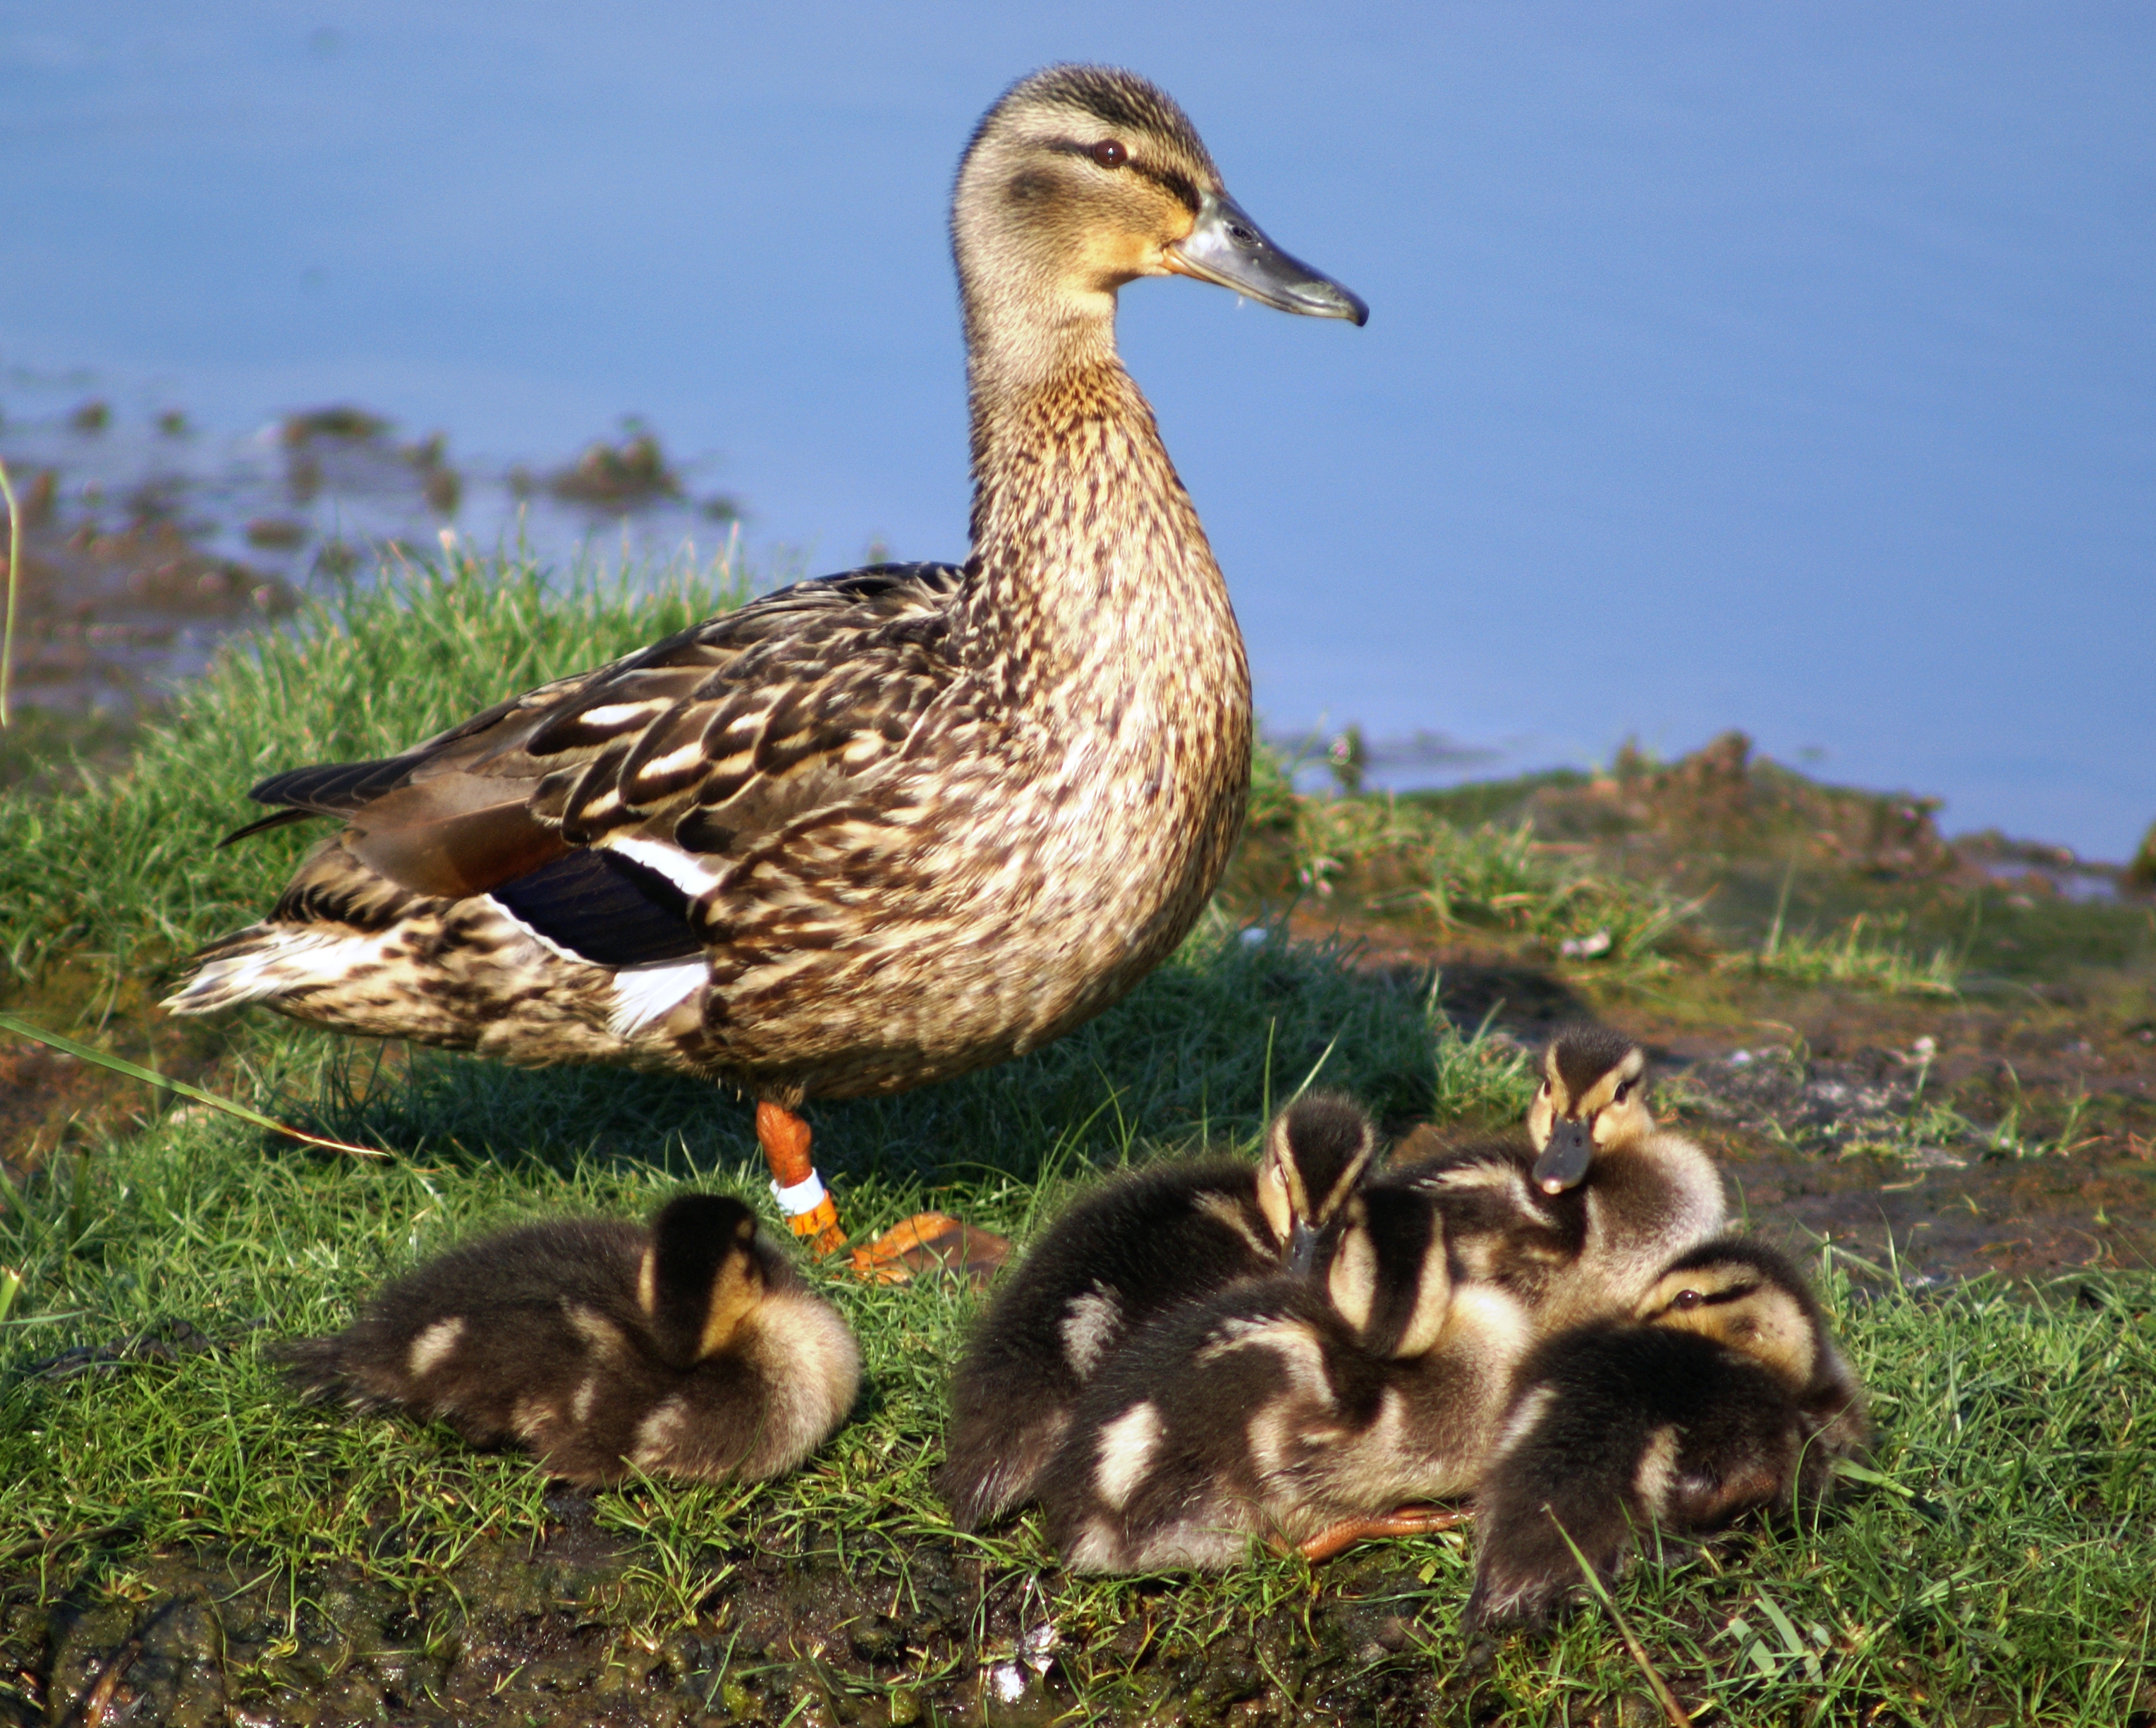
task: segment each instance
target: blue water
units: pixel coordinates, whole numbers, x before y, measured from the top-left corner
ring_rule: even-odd
[[[1186,281],[1138,284],[1124,296],[1123,341],[1229,572],[1270,726],[1434,731],[1498,747],[1512,766],[1604,758],[1627,736],[1671,754],[1732,724],[1830,777],[1943,794],[1949,828],[1999,825],[2118,858],[2156,815],[2156,8],[2091,4],[1185,7],[556,5],[13,3],[0,25],[0,412],[31,413],[78,387],[112,394],[125,423],[178,405],[210,434],[239,436],[284,409],[355,399],[474,459],[558,461],[633,411],[697,462],[695,484],[743,497],[752,549],[834,568],[879,540],[903,556],[960,554],[966,507],[961,356],[942,225],[952,166],[977,114],[1014,74],[1060,57],[1117,60],[1153,75],[1193,113],[1237,196],[1281,241],[1368,298],[1368,329],[1289,319]]]

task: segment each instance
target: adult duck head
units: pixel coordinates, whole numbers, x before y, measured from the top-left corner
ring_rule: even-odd
[[[1178,105],[1148,81],[1121,69],[1060,64],[1032,74],[1009,89],[979,123],[960,167],[953,210],[953,233],[975,391],[1020,389],[1112,356],[1115,294],[1138,277],[1178,274],[1216,284],[1287,312],[1365,323],[1368,309],[1354,293],[1281,249],[1228,192],[1207,149]]]

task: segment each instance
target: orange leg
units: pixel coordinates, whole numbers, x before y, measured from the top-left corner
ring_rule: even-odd
[[[922,1213],[900,1223],[866,1247],[851,1250],[851,1269],[859,1278],[888,1283],[903,1282],[924,1271],[952,1271],[983,1284],[1009,1256],[1006,1239],[937,1213]],[[828,1258],[848,1244],[833,1202],[814,1170],[809,1126],[793,1110],[767,1100],[757,1102],[757,1133],[773,1175],[779,1202],[796,1236],[808,1239],[816,1254]]]
[[[1298,1551],[1312,1564],[1331,1558],[1361,1541],[1430,1534],[1455,1527],[1472,1515],[1468,1510],[1410,1505],[1376,1518],[1342,1520],[1301,1543]]]
[[[797,1237],[809,1238],[816,1254],[825,1257],[844,1247],[848,1238],[838,1222],[834,1204],[816,1177],[810,1153],[812,1135],[808,1123],[792,1110],[767,1100],[757,1102],[756,1115],[757,1134],[772,1172],[782,1209],[786,1212],[790,1228]]]

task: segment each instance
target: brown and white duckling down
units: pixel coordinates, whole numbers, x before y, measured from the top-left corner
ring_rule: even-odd
[[[833,1307],[809,1293],[783,1255],[758,1234],[754,1213],[736,1199],[685,1193],[660,1208],[649,1231],[624,1222],[588,1219],[514,1228],[454,1249],[384,1286],[344,1332],[282,1346],[292,1382],[305,1395],[372,1410],[394,1406],[446,1422],[474,1443],[526,1446],[550,1474],[585,1486],[615,1482],[635,1470],[700,1479],[770,1478],[796,1467],[849,1413],[859,1382],[859,1348]]]
[[[1330,1254],[1348,1200],[1363,1180],[1376,1150],[1371,1122],[1349,1100],[1315,1093],[1295,1101],[1271,1123],[1259,1165],[1219,1157],[1168,1164],[1111,1179],[1064,1211],[998,1288],[952,1378],[947,1454],[938,1484],[961,1527],[970,1527],[1025,1500],[1060,1440],[1083,1389],[1127,1337],[1159,1315],[1203,1300],[1240,1278],[1309,1269]]]
[[[1318,1545],[1339,1527],[1394,1526],[1388,1516],[1404,1501],[1466,1494],[1477,1482],[1530,1329],[1516,1300],[1495,1285],[1455,1286],[1447,1274],[1442,1219],[1426,1197],[1397,1192],[1371,1199],[1365,1226],[1344,1239],[1324,1279],[1278,1276],[1245,1282],[1158,1321],[1128,1343],[1086,1392],[1040,1487],[1051,1537],[1072,1569],[1092,1572],[1224,1567],[1243,1558],[1254,1538],[1285,1545]]]
[[[1466,1617],[1469,1626],[1541,1621],[1584,1580],[1566,1536],[1604,1578],[1618,1571],[1637,1533],[1654,1526],[1676,1534],[1716,1530],[1751,1509],[1819,1498],[1832,1487],[1834,1462],[1862,1452],[1869,1434],[1864,1394],[1800,1273],[1778,1253],[1750,1240],[1724,1237],[1687,1253],[1666,1269],[1631,1320],[1594,1322],[1547,1339],[1521,1366],[1501,1438],[1477,1502],[1479,1562]]]
[[[1601,1315],[1629,1315],[1671,1259],[1720,1232],[1727,1218],[1720,1173],[1709,1156],[1687,1136],[1657,1126],[1645,1103],[1646,1059],[1637,1045],[1612,1028],[1570,1028],[1556,1035],[1543,1054],[1541,1084],[1528,1112],[1524,1131],[1478,1143],[1388,1173],[1380,1186],[1405,1186],[1432,1195],[1445,1214],[1457,1276],[1502,1286],[1518,1298],[1543,1331]]]

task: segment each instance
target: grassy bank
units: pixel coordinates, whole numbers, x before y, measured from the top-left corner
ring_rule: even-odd
[[[62,1028],[198,1064],[220,1089],[290,1122],[392,1152],[378,1163],[305,1150],[188,1107],[78,1122],[0,1202],[0,1264],[21,1277],[0,1337],[0,1720],[86,1720],[127,1690],[170,1719],[915,1723],[935,1719],[1604,1722],[1653,1720],[1643,1679],[1604,1613],[1583,1612],[1553,1637],[1470,1652],[1457,1631],[1472,1547],[1462,1538],[1368,1546],[1320,1570],[1265,1554],[1227,1578],[1077,1582],[1060,1572],[1029,1518],[975,1539],[951,1531],[927,1486],[940,1444],[942,1380],[976,1300],[940,1282],[882,1290],[828,1281],[864,1341],[868,1387],[854,1420],[795,1478],[748,1490],[642,1484],[590,1498],[552,1495],[518,1457],[473,1454],[443,1430],[295,1407],[262,1354],[271,1337],[336,1327],[379,1279],[473,1230],[578,1209],[637,1217],[684,1181],[761,1196],[744,1109],[706,1087],[606,1071],[525,1072],[335,1039],[255,1013],[186,1052],[141,1008],[161,966],[265,904],[308,838],[285,833],[218,852],[254,777],[296,761],[388,752],[516,689],[649,641],[738,592],[726,571],[636,594],[463,565],[385,594],[357,594],[220,666],[142,739],[131,766],[62,797],[0,801],[0,946],[18,969],[13,992]],[[1821,1286],[1879,1408],[1874,1475],[1825,1516],[1640,1567],[1616,1597],[1661,1674],[1702,1720],[2118,1723],[2149,1703],[2156,1437],[2143,1407],[2156,1376],[2156,1284],[2118,1275],[2014,1292],[1979,1283],[1926,1299],[1830,1253]],[[1219,915],[1117,1010],[1021,1062],[906,1097],[819,1110],[819,1143],[855,1230],[870,1232],[927,1202],[1026,1238],[1091,1167],[1255,1140],[1269,1106],[1313,1072],[1363,1096],[1390,1125],[1514,1118],[1527,1082],[1511,1043],[1464,1037],[1437,1016],[1429,977],[1367,972],[1268,921]],[[1306,800],[1267,780],[1245,871],[1378,900],[1543,953],[1609,931],[1586,965],[1698,972],[1742,948],[1686,935],[1686,897],[1537,843],[1503,808],[1460,820],[1404,802]]]
[[[197,1118],[92,1147],[8,1208],[0,1249],[26,1284],[0,1339],[0,1550],[11,1556],[0,1646],[33,1674],[53,1616],[116,1605],[114,1645],[164,1600],[192,1592],[231,1611],[218,1695],[235,1706],[314,1690],[323,1667],[483,1720],[460,1664],[496,1615],[503,1566],[572,1519],[521,1459],[472,1453],[443,1430],[296,1408],[260,1353],[271,1336],[335,1327],[372,1283],[470,1229],[578,1208],[638,1216],[683,1179],[757,1196],[740,1123],[689,1092],[633,1076],[527,1074],[431,1060],[343,1106],[401,1127],[405,1154],[382,1167],[287,1149]],[[826,1284],[864,1341],[870,1386],[856,1418],[797,1477],[745,1490],[645,1485],[596,1496],[587,1515],[619,1544],[602,1565],[523,1585],[514,1611],[606,1633],[585,1682],[701,1633],[688,1683],[726,1690],[748,1720],[853,1720],[833,1700],[904,1721],[907,1708],[966,1715],[1018,1638],[1053,1627],[1062,1651],[1033,1701],[1054,1711],[1214,1720],[1240,1687],[1291,1714],[1408,1720],[1439,1706],[1522,1722],[1615,1721],[1643,1683],[1604,1615],[1584,1612],[1551,1640],[1512,1640],[1484,1668],[1457,1633],[1471,1549],[1455,1539],[1371,1547],[1318,1571],[1268,1556],[1223,1580],[1075,1581],[1057,1571],[1029,1518],[981,1539],[958,1539],[928,1490],[941,1429],[941,1380],[974,1303],[942,1284],[872,1290],[839,1279]],[[1732,1720],[2119,1722],[2148,1679],[2156,1463],[2143,1402],[2156,1375],[2156,1318],[2147,1280],[2093,1280],[2031,1295],[1976,1286],[1924,1303],[1827,1259],[1822,1284],[1882,1418],[1876,1482],[1820,1520],[1641,1568],[1618,1596],[1659,1670],[1696,1711],[1711,1700]],[[1098,1141],[1109,1076],[1144,1069],[1150,1016],[1246,998],[1256,961],[1228,946],[1191,953],[1143,1000],[1085,1034],[1101,1070],[1091,1100],[1059,1075],[1034,1074],[1048,1104],[1009,1125],[1002,1170],[940,1169],[935,1202],[1024,1236],[1054,1207],[1074,1147],[1142,1156],[1188,1143],[1199,1126],[1161,1090],[1130,1086],[1116,1133]],[[922,1197],[913,1177],[876,1173],[877,1149],[901,1170],[946,1125],[998,1119],[1004,1097],[921,1102],[922,1121],[832,1114],[870,1172],[841,1188],[859,1228],[889,1222]],[[1424,1034],[1423,1079],[1440,1111],[1517,1097],[1515,1064]],[[815,1654],[736,1595],[744,1573],[781,1566],[790,1615],[827,1641]],[[1337,980],[1323,956],[1276,957],[1321,1002]],[[958,1604],[928,1630],[912,1615],[924,1569]],[[1390,997],[1365,1012],[1406,1036],[1424,1026],[1414,1001]],[[263,1073],[289,1099],[311,1075],[299,1064]],[[1332,1029],[1306,1009],[1283,1018],[1301,1038]],[[18,1718],[54,1700],[15,1681]],[[951,1163],[973,1164],[982,1143],[952,1133]],[[889,1649],[855,1633],[900,1624]],[[312,1076],[352,1087],[350,1067]]]

